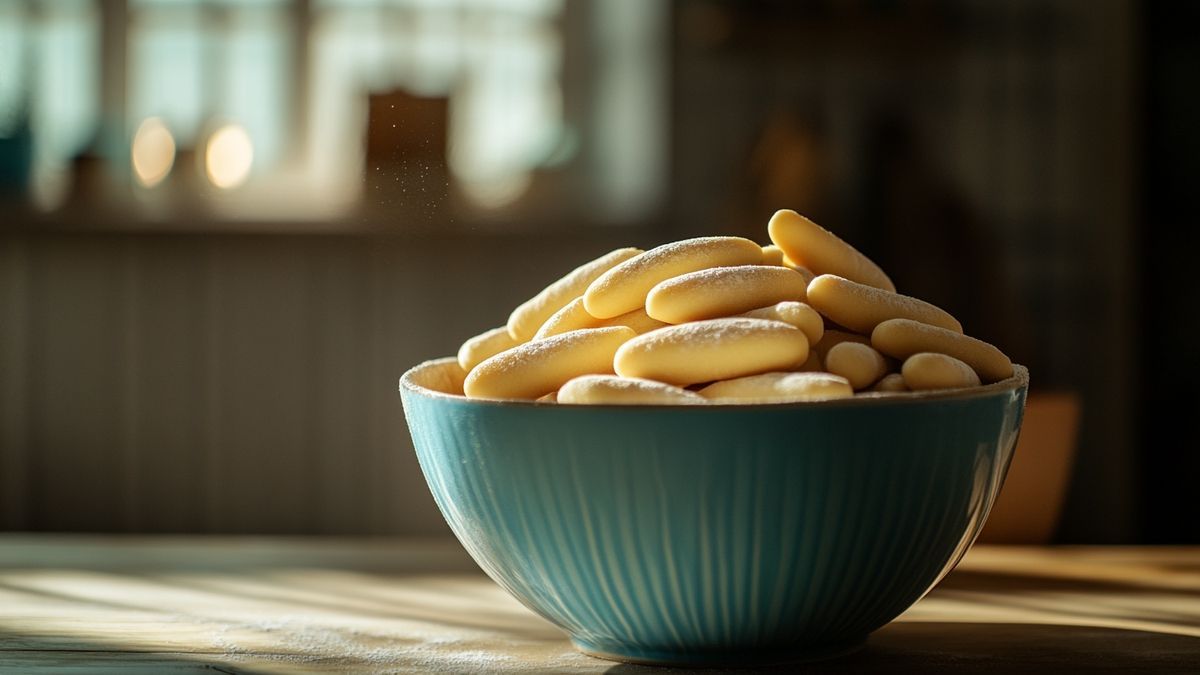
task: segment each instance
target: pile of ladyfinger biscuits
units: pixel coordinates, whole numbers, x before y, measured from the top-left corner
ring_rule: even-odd
[[[506,324],[465,341],[457,357],[466,374],[463,389],[466,397],[566,404],[720,404],[798,402],[970,387],[1005,379],[1013,375],[1012,361],[995,346],[965,335],[958,320],[933,304],[897,293],[893,282],[875,263],[841,239],[794,211],[779,210],[768,223],[769,246],[739,237],[700,237],[646,249],[621,248],[581,265],[515,309]]]

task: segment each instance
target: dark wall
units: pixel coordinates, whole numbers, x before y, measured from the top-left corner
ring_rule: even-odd
[[[1140,435],[1137,444],[1143,465],[1144,509],[1141,527],[1147,541],[1182,543],[1200,542],[1200,488],[1200,445],[1192,423],[1200,406],[1200,351],[1195,340],[1200,331],[1200,278],[1196,273],[1196,257],[1200,247],[1200,219],[1196,212],[1196,186],[1200,173],[1200,90],[1196,85],[1200,64],[1200,46],[1195,27],[1200,24],[1200,4],[1158,1],[1144,5],[1144,107],[1142,111],[1142,130],[1145,139],[1141,193],[1143,217],[1139,226],[1142,314],[1140,319],[1142,394]]]

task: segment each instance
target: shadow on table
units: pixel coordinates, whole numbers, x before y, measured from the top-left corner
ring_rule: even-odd
[[[845,657],[816,663],[768,668],[701,671],[689,670],[685,672],[742,673],[802,673],[825,674],[860,673],[919,674],[943,672],[1003,674],[1055,673],[1060,674],[1109,672],[1134,673],[1146,672],[1194,675],[1200,662],[1200,638],[1151,632],[1109,628],[1053,625],[927,622],[901,622],[891,624],[873,634],[865,648]],[[611,675],[664,675],[681,670],[629,665],[616,665],[604,671]]]
[[[1153,576],[1126,580],[1080,579],[958,570],[949,576],[930,594],[930,598],[951,599],[979,602],[981,597],[986,596],[986,604],[1018,610],[1061,612],[1103,621],[1134,621],[1164,623],[1200,629],[1200,589],[1181,588],[1179,584],[1166,585]]]
[[[1171,593],[1200,599],[1200,586],[1186,587],[1178,583],[1164,583],[1163,579],[1169,576],[1156,574],[1158,570],[1181,572],[1200,571],[1200,562],[1193,571],[1183,563],[1147,567],[1147,572],[1141,577],[1122,579],[1101,579],[1040,575],[1024,570],[1011,573],[957,569],[941,581],[933,593],[941,592],[947,589],[958,589],[983,592],[1044,591],[1069,593],[1132,594],[1163,590]]]

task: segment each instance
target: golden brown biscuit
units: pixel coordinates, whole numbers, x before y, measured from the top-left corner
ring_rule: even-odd
[[[587,311],[598,318],[612,318],[632,311],[644,306],[647,294],[658,283],[682,274],[712,267],[761,264],[762,260],[762,248],[757,243],[740,237],[701,237],[662,245],[627,260],[607,271],[590,284],[583,295]]]
[[[584,374],[611,374],[613,370],[613,356],[621,345],[637,334],[631,329],[623,326],[578,330],[523,344],[487,359],[470,371],[464,383],[465,394],[472,398],[507,399],[536,399],[559,388],[569,380]]]
[[[822,337],[812,348],[824,360],[829,352],[834,346],[843,342],[854,342],[869,345],[871,344],[870,337],[840,330],[827,328]]]
[[[774,214],[768,225],[768,233],[772,241],[782,249],[786,257],[795,263],[806,267],[817,274],[834,274],[860,283],[894,292],[896,287],[883,271],[871,260],[835,235],[792,210],[780,210]]]
[[[635,404],[639,405],[658,404],[702,404],[707,402],[705,398],[691,391],[656,381],[638,378],[628,378],[611,375],[587,375],[572,379],[559,390],[558,402],[564,404]]]
[[[458,362],[464,371],[469,371],[482,361],[496,354],[516,346],[518,342],[512,338],[505,326],[492,329],[468,339],[461,346],[457,355]]]
[[[748,311],[737,316],[780,321],[791,324],[802,330],[808,338],[810,345],[814,345],[822,339],[825,331],[823,317],[814,309],[805,303],[794,301],[783,301],[776,304]]]
[[[854,392],[846,379],[829,373],[791,372],[772,372],[716,382],[700,390],[699,395],[716,402],[767,403],[779,402],[824,400],[850,397]]]
[[[833,275],[817,276],[808,286],[808,302],[821,313],[838,324],[858,333],[868,334],[881,322],[896,318],[910,319],[962,333],[962,326],[955,318],[940,308],[921,300],[861,284]]]
[[[763,255],[763,259],[762,264],[779,266],[783,266],[783,252],[778,246],[771,244],[762,247]]]
[[[921,352],[933,352],[951,356],[970,365],[984,382],[995,382],[1012,376],[1013,370],[1011,360],[996,347],[983,341],[942,328],[907,319],[892,319],[879,324],[872,333],[871,344],[883,354],[902,360]]]
[[[883,355],[868,345],[848,341],[837,344],[829,350],[823,362],[827,371],[845,378],[856,391],[868,388],[886,374],[888,365]]]
[[[800,301],[804,299],[806,286],[803,277],[796,272],[780,266],[748,265],[732,267],[716,267],[680,275],[662,282],[653,287],[646,298],[646,312],[652,318],[673,324],[733,315],[787,300]]]
[[[890,373],[878,381],[871,389],[871,391],[889,393],[900,393],[910,391],[901,373]]]
[[[776,321],[742,318],[723,318],[688,323],[660,329],[631,339],[617,351],[614,362],[617,374],[627,377],[640,377],[681,386],[797,367],[808,357],[808,342],[803,332],[791,325]]]
[[[573,299],[582,295],[587,288],[594,280],[613,267],[643,252],[638,248],[621,248],[608,253],[577,268],[548,286],[536,295],[519,306],[511,313],[507,325],[509,332],[517,342],[529,341],[549,317]]]
[[[903,364],[902,371],[904,381],[911,390],[918,391],[967,387],[981,385],[980,378],[971,366],[956,358],[939,353],[924,352],[911,355]]]

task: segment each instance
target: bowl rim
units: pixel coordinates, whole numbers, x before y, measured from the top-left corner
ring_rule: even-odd
[[[993,383],[971,387],[915,392],[860,392],[849,398],[807,401],[767,402],[744,403],[734,402],[714,402],[701,404],[564,404],[518,399],[494,399],[470,398],[464,395],[445,393],[417,384],[413,378],[425,370],[457,363],[456,357],[444,357],[424,361],[408,369],[399,379],[399,391],[430,399],[450,401],[478,407],[558,409],[579,410],[736,410],[767,409],[774,410],[853,407],[884,407],[936,401],[964,401],[990,397],[1007,392],[1014,392],[1028,387],[1029,373],[1025,366],[1013,363],[1013,376]]]

